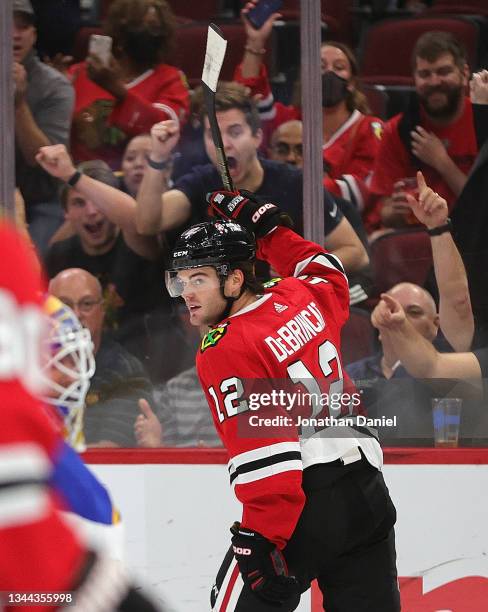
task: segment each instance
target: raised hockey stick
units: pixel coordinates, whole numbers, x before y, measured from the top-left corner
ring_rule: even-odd
[[[205,104],[211,130],[212,139],[216,149],[218,166],[218,170],[223,182],[225,189],[229,191],[235,191],[229,171],[228,163],[225,154],[220,130],[217,121],[215,107],[215,94],[221,69],[226,52],[227,42],[224,38],[220,29],[215,24],[211,23],[208,28],[207,42],[204,66],[202,76],[202,84]]]

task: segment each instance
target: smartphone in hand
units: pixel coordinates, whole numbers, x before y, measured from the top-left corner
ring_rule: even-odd
[[[260,0],[257,5],[248,12],[246,17],[254,29],[260,29],[266,20],[274,13],[279,11],[283,4],[283,0]]]
[[[111,55],[112,47],[112,38],[109,36],[95,34],[91,34],[89,41],[89,53],[92,54],[97,55],[105,66],[109,65]]]

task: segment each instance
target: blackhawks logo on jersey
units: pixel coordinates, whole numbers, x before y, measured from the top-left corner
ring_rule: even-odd
[[[271,288],[277,285],[279,282],[283,280],[283,279],[279,277],[275,277],[264,283],[263,282],[263,287],[266,289]]]
[[[208,332],[203,338],[201,342],[200,349],[202,353],[209,348],[216,346],[217,344],[226,333],[229,322],[223,324],[213,328],[208,331]]]

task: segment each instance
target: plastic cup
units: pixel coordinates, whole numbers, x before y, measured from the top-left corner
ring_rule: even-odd
[[[435,447],[442,448],[454,448],[458,447],[459,434],[461,418],[462,399],[458,398],[433,398],[432,403],[434,434],[434,439]]]

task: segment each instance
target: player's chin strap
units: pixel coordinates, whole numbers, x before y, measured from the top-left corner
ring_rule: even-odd
[[[238,295],[234,297],[225,295],[225,281],[229,277],[225,276],[224,278],[224,282],[221,286],[220,289],[222,296],[226,302],[226,306],[222,312],[220,319],[222,320],[227,318],[230,314],[230,312],[235,301],[239,299],[246,289],[246,284],[242,283],[240,290]]]
[[[222,288],[222,294],[224,298],[226,301],[226,305],[222,313],[219,318],[221,319],[219,320],[224,320],[230,316],[230,312],[233,304],[237,298],[230,297],[226,297]]]
[[[224,286],[221,287],[221,292],[223,297],[226,302],[226,305],[223,311],[221,316],[221,320],[222,320],[230,316],[230,312],[235,301],[239,299],[242,295],[246,289],[245,285],[243,284],[240,289],[239,294],[235,297],[230,297],[225,295]]]
[[[220,320],[230,317],[230,312],[235,301],[239,299],[243,294],[246,289],[246,285],[244,283],[241,287],[238,295],[234,297],[225,295],[225,282],[228,277],[228,272],[224,273],[219,273],[221,280],[221,284],[220,288],[222,296],[226,302],[226,305],[220,316]]]

